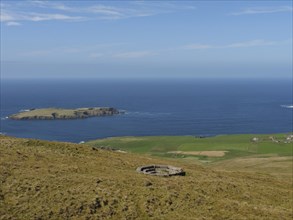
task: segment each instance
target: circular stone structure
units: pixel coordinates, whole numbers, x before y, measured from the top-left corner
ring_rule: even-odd
[[[185,176],[185,173],[182,168],[180,168],[168,165],[145,165],[147,166],[142,166],[137,168],[136,171],[140,173],[151,175],[161,176],[165,177],[178,175],[181,176]]]

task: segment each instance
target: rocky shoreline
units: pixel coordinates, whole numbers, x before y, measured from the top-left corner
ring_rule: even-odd
[[[84,108],[70,109],[52,108],[36,109],[32,109],[14,114],[8,117],[9,119],[16,120],[56,120],[77,119],[83,119],[91,117],[107,116],[111,116],[123,113],[114,108],[110,107],[92,107],[90,108]]]

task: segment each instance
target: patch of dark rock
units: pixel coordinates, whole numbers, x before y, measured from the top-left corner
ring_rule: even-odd
[[[100,149],[110,151],[119,151],[119,149],[113,147],[107,146],[99,146],[101,147],[97,147]]]
[[[82,204],[78,209],[78,213],[82,213],[83,209],[84,211],[84,206]]]
[[[149,181],[145,181],[144,186],[149,187],[147,186],[152,186],[153,184]]]
[[[48,216],[50,219],[53,215],[54,214],[53,211],[50,211],[48,215]]]
[[[107,201],[109,200],[103,200],[103,205],[106,206],[107,206],[109,202]]]
[[[101,179],[97,179],[96,184],[98,184],[102,182],[102,180]]]
[[[101,202],[99,198],[96,198],[94,202],[93,203],[89,205],[90,211],[91,214],[96,213],[96,210],[102,207]]]

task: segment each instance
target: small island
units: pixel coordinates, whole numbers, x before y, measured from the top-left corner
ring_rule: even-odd
[[[106,116],[110,116],[118,114],[123,112],[119,112],[117,109],[110,107],[92,107],[88,108],[78,108],[74,109],[52,108],[32,109],[17,113],[10,116],[8,118],[15,120],[45,120],[76,119],[83,119],[91,117]]]

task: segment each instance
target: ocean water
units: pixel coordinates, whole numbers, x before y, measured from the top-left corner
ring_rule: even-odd
[[[101,138],[117,136],[177,135],[214,135],[248,133],[269,133],[292,132],[292,90],[292,80],[231,80],[199,79],[185,80],[181,79],[173,80],[119,80],[115,79],[101,80],[59,80],[1,80],[1,133],[13,136],[51,140],[78,142]],[[7,116],[25,109],[36,108],[57,107],[66,108],[89,107],[95,106],[111,106],[122,110],[126,110],[126,114],[109,117],[97,117],[85,119],[72,120],[16,121],[4,118]]]

